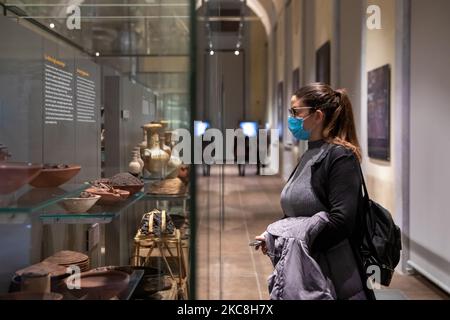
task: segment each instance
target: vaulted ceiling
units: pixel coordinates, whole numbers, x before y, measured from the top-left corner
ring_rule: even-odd
[[[285,2],[285,0],[246,0],[247,5],[255,14],[257,16],[261,19],[261,21],[264,26],[267,35],[269,35],[272,28],[275,23],[276,23],[278,14],[282,9]],[[199,8],[203,3],[209,1],[207,0],[197,0],[197,8]],[[226,0],[209,0],[210,1],[214,1],[218,2],[223,1],[228,1]],[[239,1],[235,0],[233,1]]]

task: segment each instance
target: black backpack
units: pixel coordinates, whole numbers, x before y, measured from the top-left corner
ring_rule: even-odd
[[[400,252],[402,248],[401,239],[401,233],[400,229],[394,222],[390,213],[379,204],[369,199],[369,197],[361,168],[360,169],[364,193],[364,217],[362,241],[360,251],[365,272],[372,269],[367,269],[373,266],[378,267],[380,271],[380,285],[389,286],[396,267],[400,259]]]

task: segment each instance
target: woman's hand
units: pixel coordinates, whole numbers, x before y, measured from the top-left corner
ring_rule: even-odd
[[[258,250],[260,246],[261,248],[262,253],[266,255],[267,253],[267,249],[265,239],[264,233],[260,235],[255,237],[255,240],[257,240],[261,241],[261,245],[257,246],[255,246],[255,250]]]

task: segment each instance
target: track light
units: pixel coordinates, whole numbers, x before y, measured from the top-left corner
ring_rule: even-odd
[[[237,50],[233,53],[237,56],[239,56],[240,52],[241,51]]]
[[[54,23],[50,23],[50,25],[49,25],[51,29],[55,28],[55,24]]]
[[[210,50],[210,55],[213,56],[214,55],[214,51],[212,50]]]

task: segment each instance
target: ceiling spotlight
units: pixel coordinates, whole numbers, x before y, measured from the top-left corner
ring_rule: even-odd
[[[239,50],[237,50],[233,53],[237,56],[239,56],[240,53]]]
[[[214,51],[212,50],[210,50],[210,55],[213,56],[214,55]]]
[[[54,23],[50,23],[49,27],[50,25],[50,29],[51,27],[52,29],[56,26],[55,25]]]
[[[99,54],[101,53],[97,52],[95,54],[97,57],[101,55]]]

